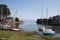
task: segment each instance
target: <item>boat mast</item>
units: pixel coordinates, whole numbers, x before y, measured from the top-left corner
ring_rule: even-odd
[[[43,26],[43,4],[41,7],[41,18],[42,20],[41,21]]]
[[[16,8],[15,19],[17,16],[18,8],[17,10]]]
[[[46,24],[48,25],[48,8],[46,8],[46,16],[47,20]]]
[[[59,10],[58,13],[58,26],[60,24],[59,17]]]
[[[15,16],[16,19],[17,15],[18,9],[16,9]],[[15,25],[14,27],[15,23],[13,23],[14,29],[15,27]],[[15,22],[15,19],[14,20]]]

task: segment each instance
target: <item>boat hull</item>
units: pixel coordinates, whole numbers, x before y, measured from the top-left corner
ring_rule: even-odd
[[[43,33],[43,35],[55,35],[55,33]]]

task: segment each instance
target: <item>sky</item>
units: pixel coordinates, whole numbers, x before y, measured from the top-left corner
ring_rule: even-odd
[[[0,4],[3,4],[7,5],[10,10],[12,18],[13,17],[18,17],[20,19],[26,19],[31,20],[35,20],[39,18],[50,18],[48,17],[52,16],[50,17],[60,14],[60,0],[0,0]],[[42,15],[43,12],[43,17]],[[47,8],[48,8],[48,9],[47,10]]]

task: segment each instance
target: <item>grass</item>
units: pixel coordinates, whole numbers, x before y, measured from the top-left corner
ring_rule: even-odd
[[[60,40],[58,38],[48,37],[49,36],[41,37],[36,37],[32,35],[37,34],[37,32],[30,32],[18,31],[10,31],[0,30],[0,40]]]

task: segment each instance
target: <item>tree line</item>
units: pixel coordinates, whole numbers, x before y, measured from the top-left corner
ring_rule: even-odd
[[[47,25],[60,25],[60,16],[58,15],[51,17],[47,19],[48,18],[41,19],[37,19],[36,23],[38,24]]]

